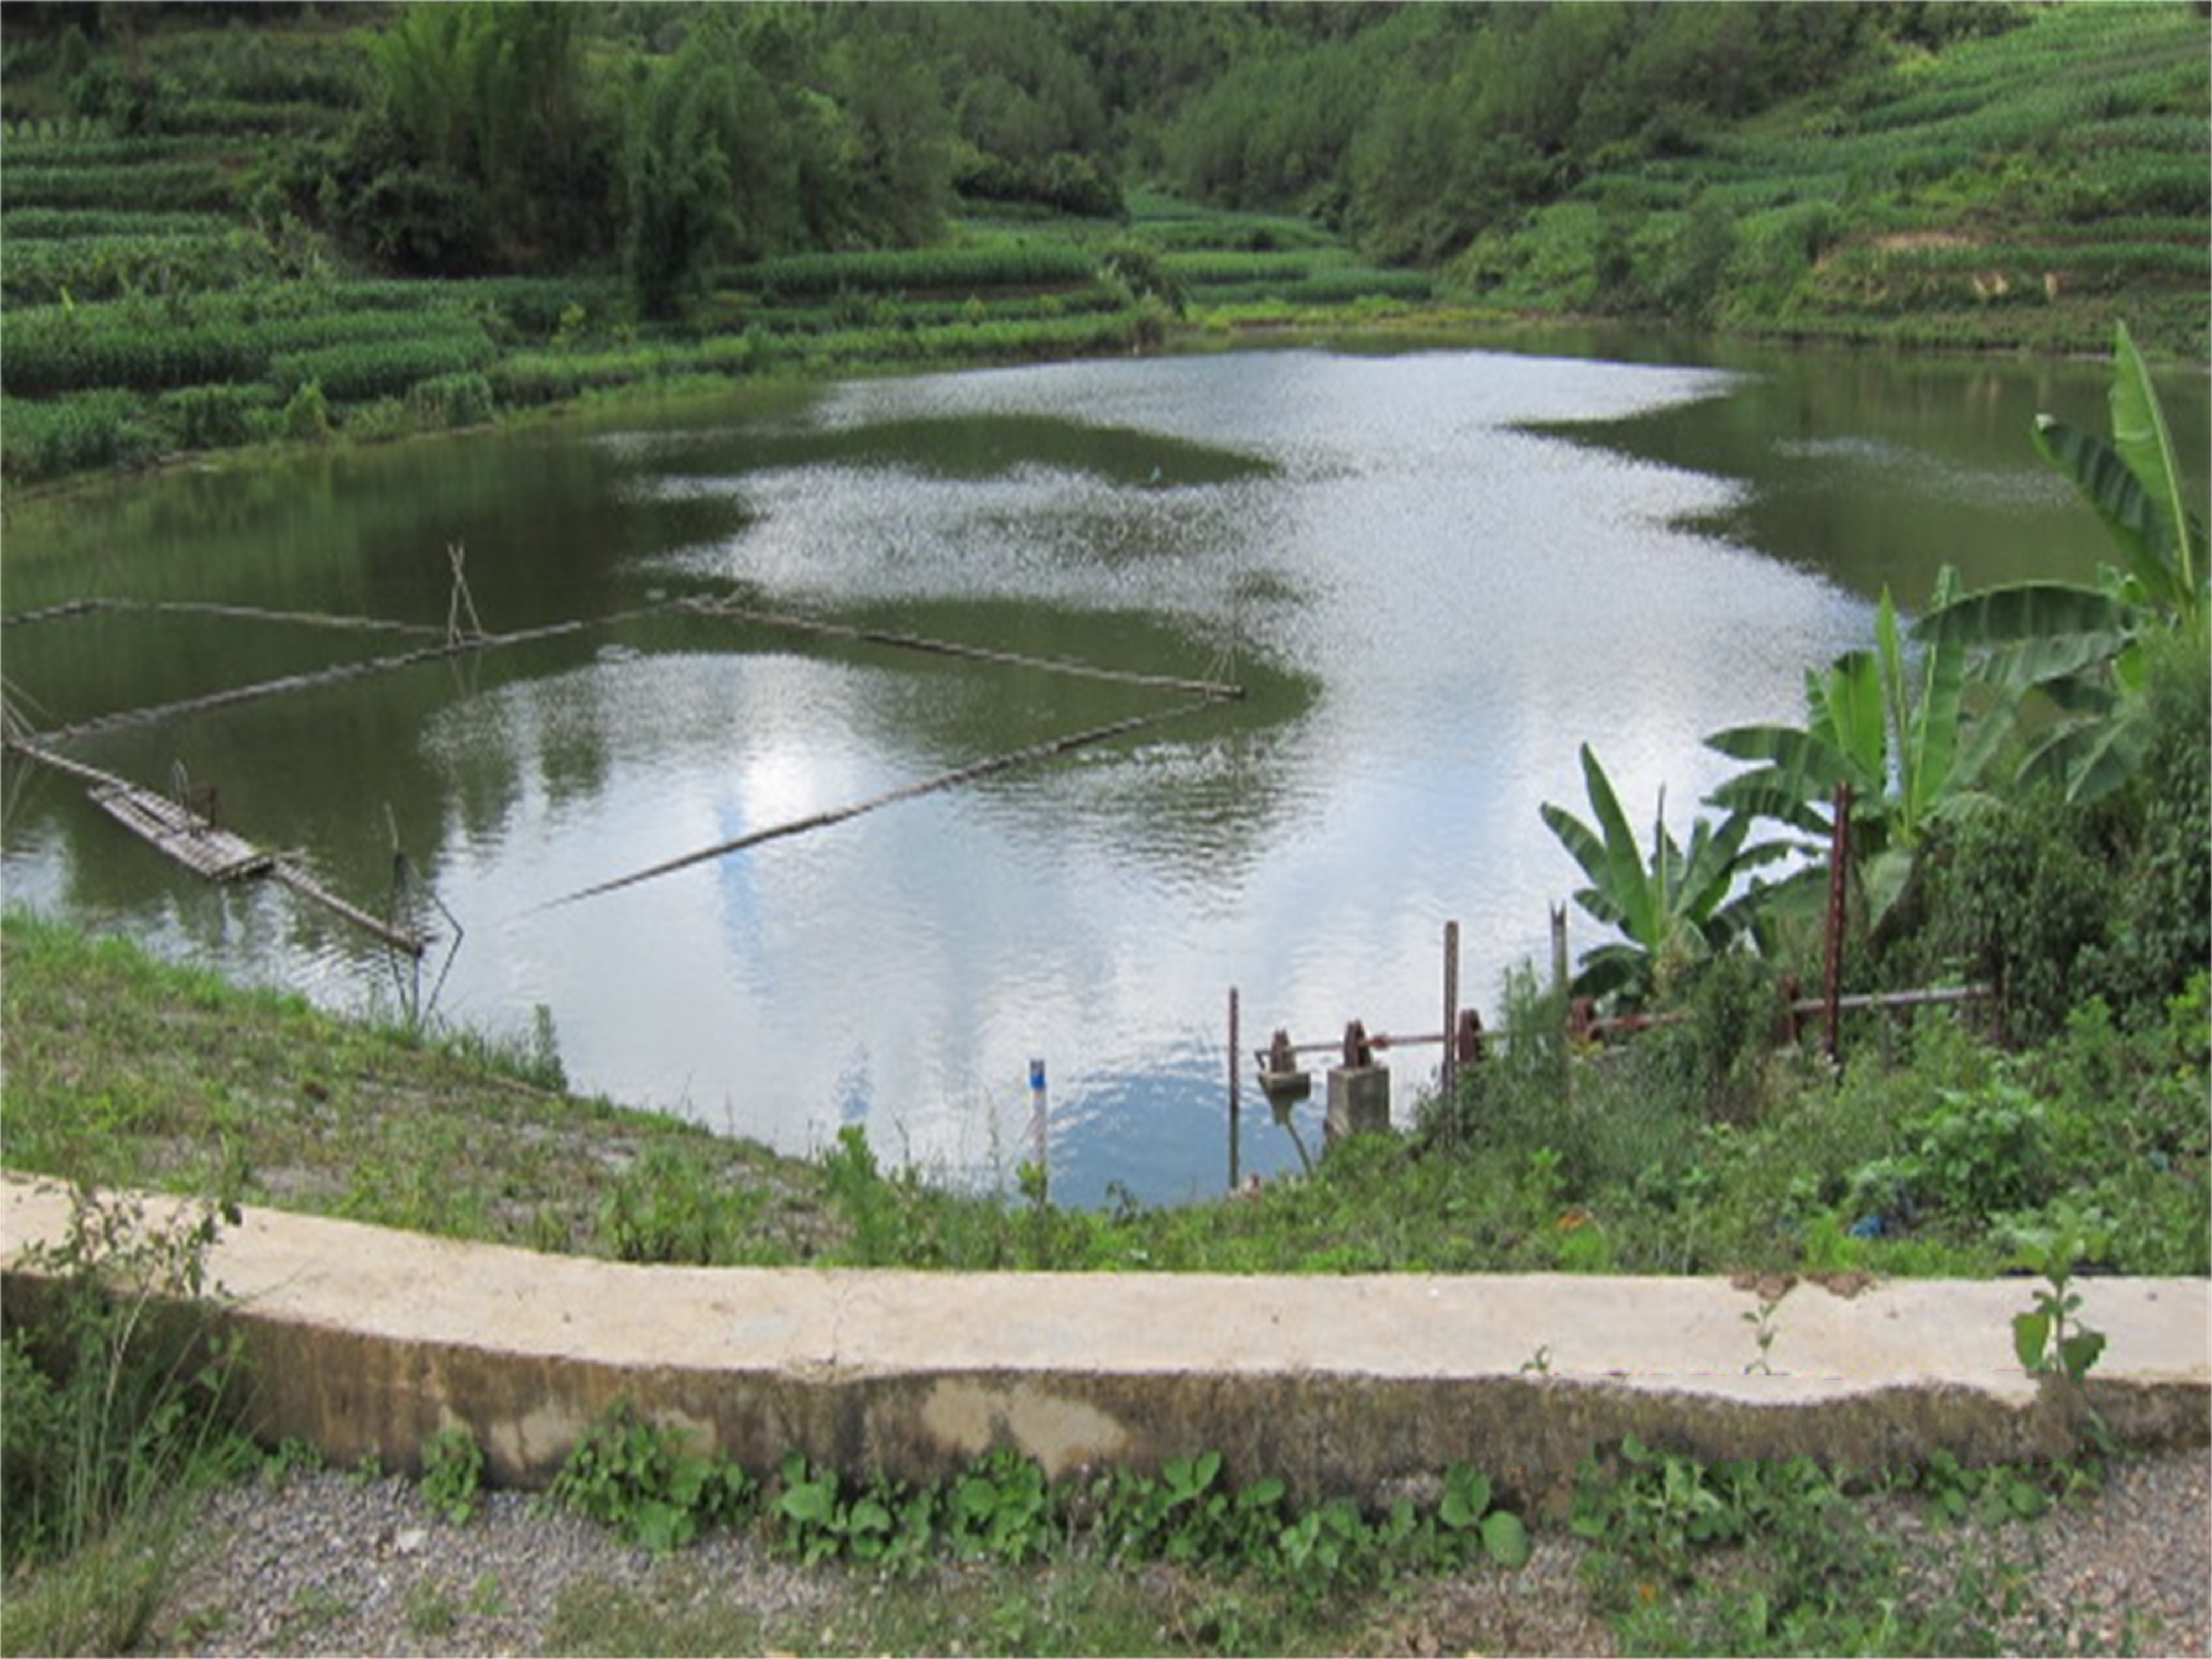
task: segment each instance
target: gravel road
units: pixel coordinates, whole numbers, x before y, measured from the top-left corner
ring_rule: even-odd
[[[155,1638],[167,1651],[212,1655],[539,1653],[559,1641],[562,1598],[647,1590],[679,1573],[689,1596],[712,1595],[743,1610],[793,1645],[813,1645],[836,1628],[841,1606],[866,1594],[868,1577],[833,1569],[804,1569],[770,1556],[751,1538],[718,1534],[666,1560],[625,1546],[607,1531],[567,1516],[544,1512],[521,1493],[489,1493],[476,1519],[458,1527],[432,1516],[409,1482],[322,1471],[237,1487],[216,1498],[193,1563]],[[2122,1651],[2207,1656],[2212,1618],[2212,1453],[2201,1449],[2137,1457],[2113,1466],[2101,1488],[2036,1522],[1986,1530],[1933,1527],[1907,1502],[1875,1500],[1875,1523],[1908,1546],[1916,1580],[1935,1593],[1972,1564],[2017,1563],[2028,1590],[2002,1632],[2012,1652]],[[1375,1651],[1610,1655],[1611,1632],[1590,1604],[1578,1570],[1583,1547],[1555,1528],[1539,1531],[1534,1559],[1517,1574],[1479,1571],[1398,1596],[1375,1632]]]

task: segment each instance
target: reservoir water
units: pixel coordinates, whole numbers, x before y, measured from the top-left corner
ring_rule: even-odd
[[[2102,534],[2027,442],[2039,409],[2104,430],[2101,366],[1784,354],[1672,362],[1586,354],[1264,349],[818,385],[742,387],[719,399],[611,409],[505,432],[201,466],[9,504],[0,550],[9,614],[84,597],[200,601],[446,625],[455,547],[487,629],[618,618],[543,641],[133,725],[70,742],[72,755],[145,785],[216,786],[225,823],[265,844],[301,849],[328,886],[380,910],[403,853],[416,914],[446,935],[415,979],[373,942],[273,885],[203,886],[114,827],[70,780],[9,763],[4,853],[6,898],[336,1007],[392,1015],[435,991],[435,1015],[504,1036],[549,1030],[573,1085],[805,1152],[861,1124],[884,1160],[957,1182],[1007,1185],[1029,1148],[1030,1060],[1048,1064],[1054,1197],[1175,1201],[1218,1190],[1225,1176],[1226,993],[1238,987],[1248,1048],[1280,1025],[1301,1039],[1437,1029],[1443,926],[1462,925],[1462,997],[1490,1014],[1504,970],[1547,949],[1547,915],[1578,875],[1537,815],[1546,799],[1586,812],[1577,748],[1589,742],[1638,820],[1665,804],[1678,836],[1729,765],[1699,742],[1722,726],[1801,716],[1804,671],[1866,641],[1881,588],[1916,607],[1947,560],[1974,583],[2093,570]],[[274,620],[137,609],[10,626],[3,641],[10,707],[42,730],[406,648],[421,641]],[[1153,675],[1236,681],[1246,696],[574,903],[564,894],[753,832],[860,804],[1004,753],[1185,704],[1186,694],[669,609],[689,597]],[[1294,1168],[1297,1155],[1246,1085],[1245,1168]],[[2205,453],[2202,378],[2170,394],[2187,454]],[[1393,1057],[1401,1116],[1435,1070],[1431,1048]]]

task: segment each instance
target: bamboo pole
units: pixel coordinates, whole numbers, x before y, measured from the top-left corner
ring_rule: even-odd
[[[1067,659],[1042,658],[963,643],[748,608],[718,601],[695,599],[684,603],[696,613],[851,641],[1121,684],[1178,690],[1217,700],[1242,700],[1245,689],[1232,684],[1111,669]]]
[[[1212,707],[1210,701],[1200,701],[1060,737],[908,784],[862,801],[750,833],[574,891],[533,908],[533,914],[610,892],[775,840],[829,827],[884,807],[1021,766],[1031,764]]]
[[[229,619],[277,623],[343,629],[398,633],[426,637],[441,637],[436,627],[374,617],[283,610],[214,601],[190,600],[153,600],[94,597],[0,617],[0,625],[38,623],[106,612],[148,613],[167,615],[201,615]]]
[[[164,704],[109,714],[35,734],[40,743],[77,738],[289,693],[319,688],[473,652],[485,651],[555,638],[649,613],[637,611],[594,620],[566,621],[535,629],[435,644],[414,650],[256,683]]]

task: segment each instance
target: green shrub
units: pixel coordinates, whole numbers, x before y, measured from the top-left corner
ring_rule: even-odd
[[[1962,1218],[1987,1218],[2002,1212],[2039,1208],[2052,1194],[2052,1137],[2048,1110],[2044,1103],[2015,1082],[2000,1080],[1977,1092],[1942,1091],[1935,1103],[1905,1126],[1910,1183],[1918,1204]]]
[[[745,1212],[739,1199],[720,1189],[708,1172],[672,1146],[657,1145],[648,1147],[609,1190],[599,1209],[597,1224],[602,1246],[618,1261],[705,1265],[728,1260]]]
[[[486,1462],[483,1449],[467,1428],[456,1426],[440,1431],[424,1443],[419,1492],[425,1504],[445,1519],[456,1525],[464,1524],[473,1517],[479,1509]]]
[[[1929,840],[1929,921],[1926,939],[1938,958],[1955,960],[1968,978],[1990,986],[2003,1031],[2014,1042],[2033,1042],[2063,1030],[2069,1011],[2085,988],[2084,970],[2102,939],[2117,897],[2112,872],[2083,851],[2072,833],[2080,818],[2048,792],[2012,801],[1983,803],[1936,828]]]
[[[2151,644],[2142,696],[2152,734],[2136,777],[2129,789],[2084,826],[2112,866],[2127,872],[2112,888],[2101,943],[2093,957],[2087,988],[2107,997],[2124,1024],[2154,1029],[2165,1024],[2168,1006],[2212,960],[2212,661],[2202,640],[2183,634]]]
[[[320,442],[331,435],[331,425],[328,405],[319,383],[311,380],[298,388],[287,401],[283,410],[283,428],[284,435],[297,441]]]
[[[750,1513],[756,1494],[754,1482],[736,1463],[690,1453],[683,1431],[648,1422],[625,1400],[591,1426],[572,1451],[547,1492],[550,1501],[602,1524],[616,1528],[639,1546],[661,1552],[682,1547],[696,1537],[702,1525],[736,1523]]]
[[[149,1218],[141,1200],[74,1188],[67,1231],[60,1242],[36,1243],[25,1252],[24,1267],[43,1278],[27,1323],[12,1320],[0,1346],[8,1408],[0,1416],[0,1485],[9,1520],[0,1546],[7,1567],[58,1559],[95,1541],[119,1522],[163,1506],[205,1474],[231,1447],[228,1385],[236,1349],[203,1318],[207,1253],[231,1211],[187,1209],[167,1222]]]
[[[36,482],[90,470],[138,465],[152,459],[161,453],[161,441],[137,396],[125,391],[95,391],[44,402],[10,398],[0,402],[0,474],[20,482]]]
[[[469,372],[435,376],[416,384],[409,392],[409,402],[428,424],[451,428],[483,424],[493,419],[497,410],[489,380],[480,372]]]
[[[1425,1143],[1452,1150],[1488,1146],[1516,1154],[1548,1144],[1557,1110],[1571,1092],[1565,998],[1541,983],[1533,965],[1524,963],[1506,973],[1501,988],[1500,1031],[1489,1037],[1481,1062],[1460,1069],[1457,1099],[1425,1102],[1417,1125]]]
[[[277,424],[276,403],[265,388],[224,384],[185,388],[163,394],[156,406],[158,417],[177,447],[188,449],[213,449],[241,445],[275,434]]]

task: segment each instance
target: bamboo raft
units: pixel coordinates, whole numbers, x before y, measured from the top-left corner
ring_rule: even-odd
[[[89,798],[118,823],[196,875],[220,885],[264,877],[275,879],[305,898],[413,957],[422,957],[431,941],[428,935],[385,921],[327,890],[289,856],[259,848],[165,794],[149,790],[21,738],[8,737],[4,747],[88,783]]]
[[[276,856],[210,823],[169,798],[119,782],[92,788],[89,798],[115,820],[174,860],[210,882],[227,884],[269,873],[277,862]]]

